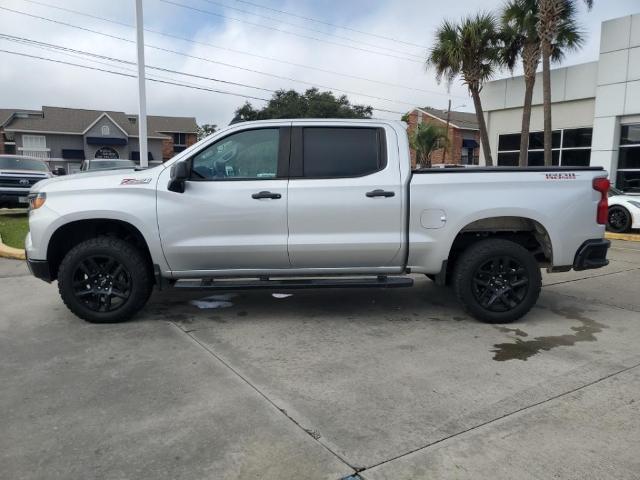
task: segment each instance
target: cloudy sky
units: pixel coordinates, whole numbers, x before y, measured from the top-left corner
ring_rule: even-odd
[[[292,88],[301,91],[312,86],[347,94],[352,102],[374,105],[376,118],[397,118],[412,105],[446,106],[449,95],[456,110],[471,110],[472,104],[463,86],[456,82],[448,93],[445,85],[437,85],[433,73],[424,69],[424,58],[438,24],[445,18],[456,19],[479,8],[496,9],[503,3],[499,0],[298,0],[144,0],[147,77],[233,93],[229,95],[148,81],[147,98],[149,114],[195,116],[199,123],[229,124],[235,109],[247,100],[260,107],[275,89]],[[135,75],[135,59],[134,0],[0,0],[0,103],[0,108],[39,108],[44,105],[137,112],[137,79],[25,57],[29,55]],[[593,10],[580,9],[580,21],[588,37],[583,49],[565,58],[565,65],[597,60],[601,21],[640,11],[639,0],[596,0]],[[7,35],[50,44],[37,46],[13,41]],[[188,77],[156,68],[187,73],[207,78]],[[110,58],[86,57],[81,51]],[[213,79],[243,84],[217,83]],[[63,51],[50,45],[72,49]],[[16,56],[5,51],[24,53]]]

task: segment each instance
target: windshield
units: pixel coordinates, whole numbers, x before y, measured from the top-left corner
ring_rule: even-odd
[[[0,156],[0,169],[23,170],[29,170],[43,172],[48,172],[49,170],[46,164],[42,161],[37,159],[14,156]]]
[[[92,160],[88,162],[88,166],[87,170],[94,170],[117,169],[134,168],[138,165],[134,162],[129,160]]]

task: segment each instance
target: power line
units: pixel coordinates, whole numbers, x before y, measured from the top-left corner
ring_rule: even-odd
[[[236,0],[237,2],[242,3],[256,7],[291,16],[297,18],[322,24],[342,29],[369,36],[404,44],[421,48],[428,48],[427,46],[405,41],[395,38],[372,33],[356,29],[342,25],[339,25],[328,22],[310,17],[300,15],[269,7],[267,6],[255,3],[245,0]]]
[[[317,67],[309,65],[292,62],[254,53],[221,46],[206,42],[198,41],[148,28],[143,29],[150,33],[195,44],[249,56],[293,66],[317,71],[330,74],[369,82],[392,87],[399,88],[449,97],[450,95],[435,90],[431,90],[383,81],[360,76]],[[136,28],[133,25],[71,9],[49,4],[35,0],[22,0],[22,1],[42,6],[99,20],[130,28]],[[453,95],[453,97],[462,98],[467,98],[459,95]]]
[[[28,58],[71,66],[91,70],[132,78],[137,78],[137,74],[130,74],[122,72],[69,62],[30,54],[2,49],[0,49],[0,52]],[[146,80],[158,83],[189,88],[216,93],[235,96],[244,98],[268,102],[271,100],[266,98],[226,91],[211,88],[182,82],[177,82],[158,79],[145,76]],[[402,115],[406,112],[395,111],[391,110],[374,107],[370,107],[376,111]]]
[[[203,0],[209,4],[246,14],[276,22],[296,28],[314,32],[355,43],[370,47],[381,49],[403,55],[422,57],[422,55],[415,54],[405,51],[397,50],[380,45],[365,42],[348,37],[342,36],[334,33],[312,28],[302,25],[284,21],[282,19],[264,15],[232,6],[212,0]]]
[[[306,81],[290,77],[268,73],[258,70],[218,61],[173,50],[145,43],[145,46],[153,49],[186,57],[209,63],[215,64],[279,79],[308,85],[313,87],[327,89],[348,94],[357,95],[378,100],[394,103],[415,106],[415,102],[409,102],[401,100],[396,100],[368,94],[361,92],[348,90]],[[0,10],[3,10],[50,22],[85,31],[130,43],[135,43],[135,41],[129,39],[64,22],[0,6]]]
[[[71,66],[91,70],[132,78],[137,78],[137,75],[84,65],[71,62],[28,54],[21,52],[0,49],[0,52],[28,58]],[[196,89],[216,93],[241,97],[256,100],[264,101],[268,102],[270,100],[260,97],[247,95],[204,87],[185,84],[177,82],[173,82],[157,79],[145,77],[147,81]],[[393,114],[397,112],[389,112]]]
[[[423,60],[419,60],[417,55],[415,59],[394,55],[389,53],[379,52],[351,45],[331,41],[308,35],[305,35],[281,29],[252,22],[245,20],[227,16],[199,8],[186,5],[168,0],[159,0],[160,2],[176,6],[201,13],[243,23],[257,27],[276,31],[287,34],[320,42],[374,54],[398,59],[411,62],[419,63],[423,63]]]
[[[55,44],[37,41],[36,40],[0,33],[0,38],[17,43],[55,50],[69,52],[101,59],[133,66],[138,65],[134,62],[98,54],[97,53],[74,49]],[[155,66],[146,64],[145,67],[150,69],[201,79],[247,88],[265,91],[270,93],[274,93],[274,90],[242,83],[236,82],[190,73]]]

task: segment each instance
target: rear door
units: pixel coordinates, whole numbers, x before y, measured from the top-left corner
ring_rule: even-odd
[[[403,263],[400,257],[402,237],[402,190],[397,148],[389,154],[389,148],[398,146],[394,130],[368,123],[357,126],[327,126],[294,122],[293,126],[288,195],[288,225],[289,229],[288,252],[292,268],[321,269],[398,267]]]

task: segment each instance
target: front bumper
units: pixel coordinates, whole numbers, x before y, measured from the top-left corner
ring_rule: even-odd
[[[36,276],[35,277],[50,283],[52,280],[49,264],[47,260],[34,260],[29,258],[27,252],[25,251],[26,260],[28,268],[32,275]]]
[[[575,256],[573,267],[573,269],[577,271],[600,268],[609,264],[609,262],[606,258],[607,252],[610,246],[611,242],[605,239],[592,239],[584,242],[578,250]]]

